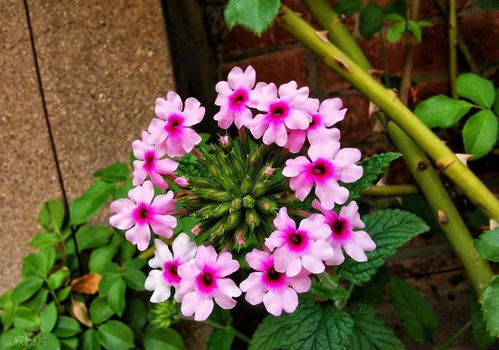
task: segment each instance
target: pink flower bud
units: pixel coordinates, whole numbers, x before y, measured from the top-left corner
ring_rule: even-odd
[[[191,230],[192,233],[197,236],[201,233],[201,227],[199,225],[195,225],[197,226],[194,226]]]
[[[182,187],[186,187],[190,184],[189,183],[186,177],[183,176],[175,178],[175,182],[176,184]]]
[[[270,176],[274,174],[276,169],[269,166],[267,166],[266,168],[265,166],[264,173],[265,175]]]
[[[225,135],[226,136],[221,136],[219,137],[219,141],[222,146],[227,146],[229,143],[229,137]]]

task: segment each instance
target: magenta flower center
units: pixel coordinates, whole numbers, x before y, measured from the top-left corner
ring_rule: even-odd
[[[319,158],[314,162],[310,164],[309,171],[311,176],[318,182],[323,182],[333,177],[335,172],[334,169],[334,165],[329,161],[325,159]]]
[[[197,275],[196,281],[196,285],[198,290],[202,293],[207,294],[211,294],[216,290],[217,286],[217,276],[216,271],[212,269],[207,266],[205,266],[201,273]]]
[[[154,167],[155,159],[155,153],[152,149],[151,151],[147,151],[144,155],[144,167],[147,171],[151,171]]]
[[[169,134],[176,134],[181,132],[182,131],[185,118],[182,115],[178,114],[173,114],[169,116],[165,129]]]
[[[338,216],[330,223],[331,231],[332,229],[332,234],[331,236],[334,241],[340,242],[344,242],[350,239],[352,232],[348,219]]]
[[[180,283],[181,279],[181,278],[178,274],[178,268],[180,264],[181,263],[177,260],[172,260],[174,261],[166,261],[163,266],[163,277],[167,283],[174,285],[178,285]]]
[[[322,119],[323,119],[321,115],[319,114],[313,114],[312,116],[312,120],[309,126],[309,129],[314,129],[321,125],[322,125]]]
[[[281,101],[270,104],[269,113],[270,118],[276,121],[281,121],[285,119],[289,114],[290,109],[288,104],[285,102]]]
[[[235,91],[229,98],[230,107],[233,109],[239,110],[240,108],[244,107],[247,102],[248,102],[249,98],[247,90],[245,89],[240,88]]]
[[[147,204],[142,202],[137,205],[132,214],[135,222],[138,224],[143,224],[147,223],[151,221],[154,215],[154,210]]]
[[[308,248],[309,242],[309,238],[307,233],[303,231],[290,231],[287,238],[287,245],[289,250],[296,252],[301,252]]]

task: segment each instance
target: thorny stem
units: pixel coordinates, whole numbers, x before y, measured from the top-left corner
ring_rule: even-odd
[[[435,350],[443,350],[447,349],[453,345],[464,333],[466,331],[471,327],[471,320],[464,325],[455,333],[443,344],[435,347]]]
[[[384,186],[370,186],[362,190],[361,195],[365,196],[384,197],[395,197],[400,196],[415,195],[420,193],[418,187],[414,185],[388,185]]]
[[[499,220],[499,202],[484,184],[479,180],[433,132],[403,104],[394,92],[384,87],[333,44],[323,41],[312,27],[298,15],[285,6],[281,6],[280,25],[300,40],[320,57],[324,63],[337,72],[352,84],[383,111],[403,130],[435,161],[437,168],[445,174],[481,209],[492,219]]]
[[[458,96],[456,90],[456,83],[458,71],[457,64],[457,46],[456,48],[457,40],[457,31],[456,8],[456,0],[449,0],[449,12],[448,25],[449,47],[449,70],[451,90],[452,97],[457,100]]]
[[[402,71],[401,81],[400,88],[400,99],[406,104],[408,103],[409,91],[411,84],[411,79],[413,67],[413,51],[415,43],[415,38],[406,31],[405,39],[406,37],[406,43],[404,49],[404,53]],[[417,21],[419,17],[420,4],[420,0],[412,0],[410,4],[411,6],[408,15],[408,19],[415,21]]]

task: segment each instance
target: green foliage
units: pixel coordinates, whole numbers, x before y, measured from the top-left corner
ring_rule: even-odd
[[[466,73],[459,75],[459,76],[456,82],[456,90],[459,96],[466,98],[474,102],[480,106],[487,108],[491,107],[494,101],[495,97],[495,90],[492,82],[486,79],[475,74],[469,73]]]
[[[406,330],[412,338],[418,342],[432,342],[433,333],[437,327],[437,318],[427,303],[418,292],[403,280],[399,278],[393,277],[390,282],[390,286],[393,305]]]
[[[362,5],[362,0],[339,0],[333,7],[336,12],[337,10],[337,12],[345,15],[350,16],[359,11]]]
[[[486,288],[482,294],[482,309],[485,322],[488,333],[493,337],[499,337],[499,277],[497,274],[488,284]]]
[[[359,30],[363,37],[369,40],[373,35],[381,29],[383,20],[383,11],[379,4],[374,1],[370,1],[367,5],[363,7],[360,13],[359,22]]]
[[[64,205],[62,201],[58,199],[54,199],[56,200],[51,200],[44,203],[42,208],[39,213],[39,222],[42,227],[46,230],[50,232],[61,232],[64,220],[65,215],[64,210]]]
[[[475,159],[485,156],[492,149],[496,142],[497,137],[498,125],[497,117],[489,110],[482,110],[469,118],[465,124],[463,130],[463,140],[466,153],[473,155]]]
[[[499,2],[496,0],[474,0],[474,2],[477,6],[483,10],[488,11],[490,11],[499,10]]]
[[[471,104],[465,101],[453,99],[445,95],[437,95],[425,100],[418,104],[414,112],[429,128],[439,127],[442,128],[448,128],[454,125],[465,115],[469,112],[472,106]]]
[[[224,14],[225,21],[229,28],[239,25],[252,32],[260,36],[273,22],[278,12],[280,4],[280,0],[231,0],[225,9]]]
[[[401,40],[402,37],[406,30],[406,24],[405,20],[394,23],[388,30],[386,36],[387,40],[391,43],[395,43]]]
[[[129,178],[130,172],[128,167],[126,164],[118,162],[112,164],[106,168],[98,171],[93,174],[94,177],[99,180],[103,180],[107,182],[113,183],[125,181]]]
[[[68,338],[74,336],[79,333],[81,332],[81,328],[78,322],[74,319],[70,317],[66,316],[60,316],[55,327],[54,334],[60,338]]]
[[[126,286],[124,281],[119,277],[111,286],[108,293],[108,301],[111,308],[118,316],[122,316],[125,306],[126,301],[125,298]]]
[[[27,300],[37,292],[41,287],[43,283],[43,279],[35,276],[31,276],[26,278],[17,285],[13,291],[12,300],[17,303],[21,303]]]
[[[107,203],[111,196],[115,191],[115,184],[101,180],[97,180],[81,197],[79,197],[72,202],[70,209],[71,224],[74,225],[82,224],[88,221],[99,210]]]
[[[108,301],[106,297],[101,296],[94,299],[90,306],[89,312],[90,318],[92,322],[98,325],[108,320],[114,313],[113,309],[110,306]]]
[[[367,252],[368,261],[363,263],[358,263],[351,259],[347,259],[343,264],[339,266],[337,273],[340,277],[345,278],[356,284],[361,284],[369,281],[371,277],[375,275],[379,267],[384,263],[385,259],[394,254],[396,250],[415,236],[428,230],[428,226],[418,217],[412,213],[399,210],[380,210],[375,213],[370,215],[364,216],[363,220],[366,226],[364,231],[368,232],[376,244],[376,249],[371,252]]]
[[[367,187],[372,185],[378,178],[389,166],[394,160],[398,159],[402,155],[399,153],[392,152],[383,153],[374,155],[363,160],[360,163],[364,170],[362,178],[355,182],[351,184],[343,184],[350,192],[349,200],[355,200],[359,198],[362,190]]]
[[[383,350],[387,349],[394,350],[403,350],[404,347],[400,340],[396,337],[392,330],[387,327],[379,317],[378,317],[374,308],[368,305],[359,304],[357,311],[352,314],[352,318],[354,323],[350,347],[351,350]]]
[[[40,328],[42,332],[51,332],[54,327],[56,324],[58,316],[57,309],[55,302],[51,302],[53,303],[48,304],[42,312],[40,316]]]
[[[350,315],[331,304],[322,304],[310,299],[303,299],[295,312],[277,317],[267,316],[257,329],[251,341],[249,350],[269,350],[278,348],[282,348],[291,350],[300,349],[310,350],[315,349],[319,350],[336,349],[348,349],[353,328],[353,321]]]
[[[159,329],[151,327],[146,330],[143,339],[144,350],[180,350],[184,349],[184,344],[182,339],[180,335],[172,329]],[[225,350],[222,348],[217,348],[220,350]]]
[[[490,261],[499,262],[499,228],[483,232],[478,239],[475,240],[475,246],[479,252],[481,256]]]
[[[207,350],[230,350],[233,340],[235,336],[235,331],[232,327],[227,329],[214,329],[210,336],[207,346]]]
[[[100,326],[99,325],[98,330],[102,346],[106,349],[112,350],[117,349],[131,349],[135,347],[134,342],[134,336],[132,330],[128,326],[121,322],[115,320],[111,320]]]
[[[473,332],[473,338],[475,343],[480,350],[484,350],[490,347],[494,343],[495,339],[490,336],[487,331],[482,312],[475,295],[473,295],[471,299],[470,307],[471,319],[471,325]]]

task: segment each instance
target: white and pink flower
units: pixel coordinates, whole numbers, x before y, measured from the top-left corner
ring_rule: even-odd
[[[141,185],[148,176],[154,185],[155,185],[164,191],[168,188],[168,184],[163,177],[163,175],[175,179],[174,172],[178,166],[177,162],[169,158],[163,158],[166,154],[166,150],[158,145],[151,144],[149,140],[150,136],[148,132],[144,131],[142,134],[142,140],[135,140],[132,144],[133,153],[136,159],[133,163],[134,169],[132,182],[134,186]]]
[[[275,143],[279,146],[284,147],[288,140],[288,130],[306,130],[313,118],[305,111],[312,108],[308,106],[313,103],[309,97],[309,91],[308,87],[297,88],[297,84],[294,80],[290,82],[282,85],[277,88],[275,84],[271,83],[266,85],[261,85],[255,92],[255,107],[259,110],[266,113],[256,115],[255,118],[246,124],[255,138],[258,139],[263,136],[263,143],[268,145]]]
[[[342,207],[339,214],[331,210],[325,209],[318,200],[314,200],[311,205],[321,212],[325,217],[325,221],[330,227],[332,232],[328,240],[331,244],[334,251],[334,255],[332,259],[325,261],[329,265],[338,265],[342,263],[345,258],[342,251],[343,250],[353,259],[358,262],[363,262],[367,261],[367,257],[364,251],[375,251],[376,245],[367,232],[360,230],[354,230],[364,228],[365,226],[358,212],[358,204],[354,201],[350,202],[347,206]]]
[[[265,241],[266,247],[274,252],[274,259],[276,271],[284,273],[289,277],[297,276],[301,272],[303,267],[308,271],[315,274],[322,273],[325,269],[324,261],[332,259],[334,253],[330,244],[326,241],[331,233],[330,227],[324,222],[324,216],[319,214],[314,214],[307,218],[302,220],[297,229],[295,221],[288,216],[287,208],[281,208],[273,222],[276,229]]]
[[[239,67],[235,67],[229,72],[227,81],[221,81],[217,83],[216,88],[218,95],[215,101],[215,105],[220,106],[220,111],[213,117],[218,122],[218,126],[223,129],[228,129],[234,123],[238,129],[245,125],[252,120],[253,115],[250,109],[253,92],[255,86],[256,72],[252,66],[248,66],[244,71]]]
[[[174,193],[171,191],[163,195],[159,195],[154,198],[154,188],[151,181],[145,181],[142,186],[138,186],[128,192],[129,199],[125,198],[119,199],[111,203],[110,208],[116,214],[111,216],[109,221],[111,225],[119,229],[126,230],[125,237],[141,251],[145,250],[149,245],[151,234],[150,227],[158,235],[170,238],[173,234],[173,229],[177,226],[177,221],[175,217],[167,214],[175,207]]]
[[[184,233],[180,233],[175,239],[172,245],[173,255],[167,244],[158,239],[154,239],[155,249],[155,256],[149,260],[149,266],[154,269],[150,271],[145,283],[145,289],[154,292],[151,296],[150,301],[154,303],[158,303],[167,300],[171,295],[171,287],[175,287],[177,290],[174,297],[177,302],[181,301],[183,295],[177,292],[182,278],[178,275],[178,268],[183,265],[191,262],[194,257],[196,250],[196,244],[190,241],[189,237]]]
[[[244,298],[252,305],[256,305],[263,302],[265,307],[269,313],[275,316],[280,316],[283,310],[288,313],[294,312],[298,305],[298,298],[297,293],[303,293],[308,291],[311,286],[311,280],[309,277],[309,272],[303,269],[294,277],[288,277],[285,273],[279,272],[275,269],[274,256],[264,251],[254,250],[246,255],[246,260],[251,268],[257,271],[249,274],[248,278],[241,282],[240,287],[242,291],[246,293]]]
[[[231,309],[237,304],[233,298],[241,295],[241,291],[232,280],[226,277],[239,269],[239,263],[233,259],[231,253],[227,252],[223,252],[217,255],[215,249],[211,246],[199,246],[196,251],[194,262],[191,264],[185,264],[179,267],[178,272],[180,277],[182,278],[178,292],[183,295],[182,300],[181,312],[185,316],[194,316],[195,321],[203,321],[207,319],[213,310],[214,304],[213,299],[221,307],[225,309]]]
[[[190,126],[197,124],[203,119],[205,112],[205,108],[201,106],[198,100],[191,97],[185,100],[184,106],[179,95],[172,91],[168,91],[166,100],[163,98],[157,98],[155,104],[155,112],[158,118],[154,118],[149,126],[148,130],[151,134],[150,141],[155,144],[159,144],[164,147],[166,152],[170,157],[181,156],[192,151],[195,145],[201,142],[201,138]]]
[[[349,195],[349,191],[345,188],[339,185],[338,180],[347,183],[354,182],[361,178],[363,172],[363,168],[356,164],[361,158],[361,154],[359,150],[355,148],[341,148],[338,142],[327,144],[321,142],[311,144],[308,151],[308,158],[304,156],[300,156],[296,158],[287,160],[283,171],[283,175],[291,178],[290,183],[290,188],[294,191],[297,198],[303,202],[315,184],[315,193],[323,206],[327,209],[332,209],[335,203],[340,204],[345,203]]]
[[[322,142],[327,144],[331,142],[338,142],[340,138],[340,131],[335,128],[330,128],[336,123],[344,119],[347,109],[343,107],[341,99],[337,98],[330,99],[326,99],[320,104],[318,99],[310,99],[307,112],[308,112],[312,119],[310,124],[306,130],[292,130],[288,136],[288,141],[285,147],[292,153],[298,153],[308,139],[309,143]]]

